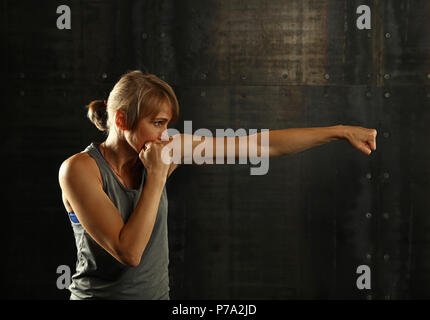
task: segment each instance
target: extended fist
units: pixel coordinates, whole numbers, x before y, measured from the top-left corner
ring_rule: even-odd
[[[344,126],[344,131],[345,139],[347,139],[351,145],[360,151],[367,155],[370,155],[372,151],[376,151],[376,140],[377,132],[375,129],[371,129],[355,126]]]

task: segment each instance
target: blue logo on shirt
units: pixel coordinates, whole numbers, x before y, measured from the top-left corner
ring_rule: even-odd
[[[69,217],[72,222],[72,223],[76,223],[79,224],[79,221],[76,216],[73,212],[70,212],[69,215]]]

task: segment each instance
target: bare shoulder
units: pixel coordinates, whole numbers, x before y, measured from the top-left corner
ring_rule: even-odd
[[[94,181],[100,185],[102,185],[102,181],[101,176],[96,163],[94,159],[85,152],[81,152],[70,157],[63,162],[60,167],[59,172],[59,183],[62,190],[62,198],[65,208],[69,213],[74,211],[68,199],[68,195],[69,191],[67,191],[70,187],[70,185],[74,185],[76,189],[84,184],[88,184],[91,180]]]
[[[70,157],[65,160],[61,165],[59,171],[59,177],[60,181],[66,179],[76,178],[80,176],[85,176],[89,178],[91,177],[96,178],[101,182],[101,178],[99,170],[97,165],[94,159],[89,155],[85,152],[81,152]]]

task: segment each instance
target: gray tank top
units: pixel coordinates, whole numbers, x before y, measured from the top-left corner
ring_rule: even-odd
[[[104,249],[95,242],[82,226],[73,214],[69,213],[71,224],[73,228],[77,250],[76,272],[73,276],[69,289],[71,293],[70,300],[91,299],[169,299],[169,287],[168,266],[169,260],[167,226],[167,218],[168,204],[165,186],[160,201],[156,221],[150,239],[143,253],[140,264],[136,267],[125,266],[119,262]],[[144,186],[147,171],[143,169],[140,187],[136,190],[131,190],[124,187],[117,178],[98,149],[98,144],[93,143],[84,150],[97,162],[103,182],[103,189],[113,203],[118,209],[125,224],[136,206]]]

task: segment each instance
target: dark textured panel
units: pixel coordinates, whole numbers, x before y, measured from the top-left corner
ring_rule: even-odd
[[[348,298],[355,299],[360,297],[360,293],[355,286],[356,276],[355,271],[358,265],[370,263],[366,259],[366,253],[372,249],[372,226],[366,218],[366,212],[373,212],[376,196],[373,192],[375,188],[373,180],[368,178],[368,173],[373,174],[375,159],[364,156],[344,142],[335,142],[330,145],[306,151],[303,155],[306,166],[304,177],[306,184],[301,197],[305,196],[306,210],[306,241],[309,245],[303,247],[306,259],[303,263],[306,274],[304,286],[306,298]],[[362,125],[375,126],[375,120],[377,101],[373,101],[366,96],[367,87],[305,87],[303,95],[307,97],[306,106],[308,113],[308,126],[326,126],[329,118],[335,123],[347,123],[353,125]]]
[[[423,194],[423,190],[427,190],[430,177],[428,168],[429,154],[428,149],[424,147],[429,134],[428,122],[430,113],[428,108],[430,105],[425,88],[417,86],[411,87],[396,87],[389,99],[385,99],[381,115],[381,119],[386,126],[394,129],[386,132],[383,141],[384,152],[381,156],[380,191],[381,212],[379,229],[380,263],[379,267],[383,293],[392,298],[415,298],[429,296],[428,283],[428,256],[424,253],[429,250],[428,235],[428,218],[425,218],[428,205],[428,196]]]
[[[168,74],[167,78],[176,83],[196,82],[209,84],[236,83],[255,85],[307,83],[312,84],[327,83],[325,78],[327,55],[327,3],[311,1],[272,1],[268,2],[254,1],[213,1],[210,6],[205,2],[196,1],[174,2],[167,1],[160,10],[167,21],[162,31],[149,27],[147,34],[151,34],[147,47],[156,43],[161,43],[161,50],[166,58],[166,64],[159,69],[162,74]],[[337,10],[344,9],[341,2]]]
[[[385,63],[383,73],[390,75],[390,79],[385,82],[386,85],[420,85],[430,83],[430,77],[427,77],[430,69],[430,36],[428,32],[428,26],[430,22],[430,5],[429,1],[423,0],[414,1],[406,0],[392,1],[383,1],[384,11],[384,19],[383,24],[384,32],[384,36],[388,33],[391,34],[389,38],[384,37],[384,44]]]

